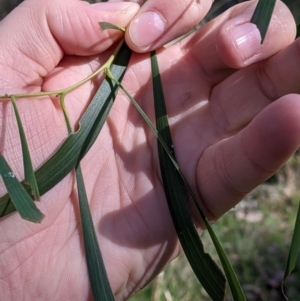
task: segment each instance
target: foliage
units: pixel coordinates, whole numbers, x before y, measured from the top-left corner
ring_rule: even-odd
[[[21,217],[36,222],[41,222],[43,215],[35,206],[32,199],[39,199],[39,195],[45,193],[60,181],[66,174],[75,168],[78,187],[78,192],[84,243],[91,286],[95,300],[113,300],[114,298],[109,286],[96,237],[85,191],[84,180],[81,173],[80,161],[90,148],[100,132],[115,98],[117,89],[121,88],[125,93],[156,135],[158,140],[158,150],[162,175],[169,206],[176,230],[184,251],[194,271],[210,297],[214,300],[222,300],[225,289],[225,281],[222,274],[213,261],[204,252],[202,244],[195,229],[186,204],[187,192],[192,197],[208,230],[218,257],[216,261],[220,260],[231,288],[234,300],[246,300],[242,292],[215,232],[222,232],[223,237],[227,223],[231,224],[233,219],[224,218],[222,228],[211,227],[202,211],[187,182],[181,173],[172,150],[172,141],[168,126],[167,113],[164,108],[163,91],[159,77],[158,65],[153,69],[154,95],[159,90],[159,103],[155,98],[155,105],[157,116],[157,130],[149,119],[121,84],[122,79],[130,58],[130,51],[127,46],[120,43],[107,63],[91,76],[79,83],[64,90],[39,93],[32,95],[2,95],[1,99],[11,99],[17,120],[19,132],[22,143],[22,151],[24,163],[25,179],[22,183],[18,182],[4,157],[0,157],[0,172],[8,193],[0,199],[0,207],[2,216],[16,210],[20,213]],[[61,104],[64,109],[64,96],[102,71],[107,75],[80,121],[80,129],[76,132],[72,133],[68,121],[68,113],[64,110],[65,117],[69,135],[56,153],[40,169],[33,173],[31,161],[26,142],[26,138],[18,112],[16,99],[20,98],[54,94],[60,97]],[[251,21],[257,25],[261,32],[263,42],[276,0],[260,0]],[[294,238],[294,243],[289,259],[285,276],[287,276],[297,264],[296,257],[300,242]],[[249,250],[249,245],[243,255],[237,257],[245,259],[238,262],[233,256],[232,261],[243,274],[248,274],[250,279],[255,273],[250,269],[246,269],[243,263],[247,262],[246,254]],[[234,243],[230,247],[239,245],[242,234],[236,225],[231,226]],[[216,1],[211,12],[212,18],[220,9],[220,1]],[[228,250],[231,257],[241,250],[243,246],[239,246],[236,250]],[[105,28],[121,29],[114,25],[105,24]],[[62,168],[61,161],[67,161],[70,163]],[[224,250],[228,248],[228,238],[224,243]],[[271,261],[270,266],[275,266],[276,262]],[[298,238],[299,233],[295,232],[294,237]],[[26,203],[20,202],[24,196]],[[276,237],[272,237],[272,242],[276,241]],[[155,57],[152,53],[152,64]],[[299,231],[300,225],[294,229]],[[260,231],[265,228],[262,224]],[[246,295],[250,301],[251,296]],[[256,243],[260,240],[257,236]],[[265,238],[261,243],[266,243]],[[244,290],[250,289],[244,286]],[[211,274],[211,278],[206,278]]]
[[[296,216],[296,210],[300,197],[300,184],[297,178],[300,168],[300,156],[297,152],[292,159],[270,180],[256,188],[238,205],[224,216],[214,225],[214,229],[220,240],[237,275],[248,301],[271,301],[284,300],[281,291],[281,280],[284,274],[284,263],[287,256]],[[187,301],[196,300],[209,301],[210,299],[202,288],[189,268],[184,255],[175,260],[151,283],[130,300],[133,301]],[[287,280],[285,284],[285,291],[290,300],[299,300],[300,292],[300,261],[298,257],[295,271]],[[203,233],[202,239],[207,251],[217,260],[217,255],[207,233]],[[232,301],[231,295],[227,294],[225,300]]]

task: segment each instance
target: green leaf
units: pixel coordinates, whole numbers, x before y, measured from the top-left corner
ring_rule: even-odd
[[[286,264],[285,271],[282,284],[282,292],[283,290],[283,283],[286,279],[292,272],[294,270],[299,252],[300,246],[300,204],[299,202],[296,220],[290,248],[289,253]]]
[[[21,143],[22,149],[23,162],[25,179],[25,183],[29,185],[32,191],[32,193],[33,197],[37,200],[39,200],[40,196],[34,172],[31,159],[25,134],[17,107],[16,102],[14,97],[12,95],[11,100],[11,102],[13,107],[18,126]]]
[[[229,285],[232,293],[233,299],[233,300],[240,301],[246,301],[246,299],[240,284],[234,271],[221,245],[210,224],[208,220],[205,217],[204,221],[208,232],[213,242],[224,270]]]
[[[261,43],[263,43],[272,15],[276,1],[277,0],[259,0],[252,17],[251,20],[252,23],[256,24],[260,32],[261,36]]]
[[[220,269],[208,254],[204,252],[203,245],[193,223],[187,202],[187,194],[184,181],[162,145],[158,142],[158,149],[161,172],[167,200],[172,218],[176,231],[184,252],[195,274],[209,295],[214,300],[223,300],[225,295],[226,281]],[[174,158],[175,157],[171,135],[169,127],[162,86],[156,58],[155,52],[151,52],[151,58],[153,85],[153,91],[154,95],[157,130],[159,134],[165,142]]]
[[[78,164],[75,168],[79,205],[84,247],[85,251],[85,255],[91,288],[93,296],[95,301],[114,301],[114,297],[110,286],[97,238],[91,214],[81,169],[79,161]],[[60,100],[61,105],[64,115],[69,135],[72,133],[72,130],[68,114],[67,113],[64,100],[64,95],[61,95]]]
[[[76,165],[88,151],[93,144],[99,133],[113,104],[119,86],[113,82],[110,78],[106,77],[99,88],[79,123],[80,127],[77,132],[68,136],[54,155],[47,160],[35,173],[40,194],[42,195],[48,191],[63,179]],[[131,55],[131,51],[124,43],[111,67],[111,71],[117,79],[121,81],[125,73]],[[15,206],[9,200],[8,195],[5,195],[0,198],[0,217],[16,210]]]
[[[101,30],[103,31],[109,29],[119,30],[120,31],[125,32],[125,28],[121,27],[111,23],[107,22],[101,22],[97,23],[99,24]]]
[[[86,259],[90,283],[93,295],[95,301],[115,301],[109,282],[100,249],[97,238],[88,202],[83,178],[80,166],[79,164],[76,168],[76,176],[79,202],[81,222],[83,237],[85,252]]]
[[[225,283],[226,281],[221,271],[213,261],[209,255],[204,252],[202,243],[195,228],[189,233],[185,232],[183,233],[179,233],[179,239],[183,237],[187,239],[181,243],[186,243],[192,238],[196,239],[191,241],[197,244],[196,245],[197,253],[190,252],[188,249],[189,255],[186,256],[194,261],[195,263],[196,274],[207,270],[210,271],[216,268],[220,272],[216,275],[213,276],[219,279],[216,279],[217,287],[212,288],[216,294],[214,300],[224,300],[220,299],[221,295],[218,296],[218,291],[223,291],[223,296],[225,293]],[[172,148],[168,148],[165,142],[154,126],[149,118],[142,109],[139,105],[132,97],[129,93],[120,83],[115,80],[116,82],[141,115],[158,139],[163,149],[168,155],[169,160],[172,162],[172,165],[180,175],[181,179],[185,185],[186,182],[181,174],[177,163],[173,157],[171,153]],[[186,222],[191,219],[189,214],[185,216],[185,212],[181,212],[184,221]],[[210,283],[205,280],[207,276],[206,273],[203,278],[206,283],[202,284],[204,286],[210,286]],[[203,254],[202,260],[199,261],[199,252]],[[190,224],[193,228],[193,224],[191,220],[192,225]],[[176,186],[179,183],[175,183]],[[224,283],[224,285],[221,284]],[[211,294],[214,295],[214,293]]]
[[[0,153],[0,174],[3,180],[5,186],[16,209],[19,213],[23,219],[37,223],[41,222],[44,216],[36,206],[32,199],[24,188],[18,180],[9,166],[4,157]]]
[[[216,283],[220,284],[220,283],[224,282],[223,289],[223,294],[225,294],[225,279],[222,273],[216,264],[212,260],[209,255],[204,252],[202,243],[195,228],[188,233],[178,230],[175,223],[175,227],[177,231],[185,252],[188,259],[190,260],[194,260],[195,265],[192,266],[196,275],[201,275],[205,270],[203,266],[207,265],[206,268],[210,271],[214,268],[218,272],[212,276],[220,279],[216,279]],[[179,187],[174,194],[174,200],[183,193],[181,201],[186,198],[186,193],[184,187],[188,188],[189,192],[195,201],[195,196],[181,172],[177,163],[172,154],[173,152],[172,143],[168,145],[172,147],[168,147],[162,136],[157,130],[149,118],[138,104],[129,93],[112,75],[111,77],[120,87],[125,94],[141,115],[153,132],[159,141],[159,144],[167,155],[168,159],[173,164],[169,165],[178,173],[180,183],[172,182],[170,187]],[[211,227],[200,208],[198,207],[200,213],[205,222],[215,246],[229,281],[232,293],[236,301],[246,301],[240,285],[232,268],[220,244]],[[180,211],[183,222],[186,222],[191,219],[188,206],[185,211]],[[189,249],[184,247],[189,241],[191,241],[196,244],[195,250],[198,251],[194,253]],[[224,300],[219,298],[222,296],[215,295],[212,291],[211,297],[215,300]],[[202,260],[199,260],[198,252],[203,254]],[[210,283],[205,282],[202,286],[210,286]],[[204,274],[202,278],[205,280],[208,274]],[[193,227],[193,222],[190,221],[189,226]],[[218,290],[215,286],[213,289]],[[181,192],[180,189],[184,189]],[[199,207],[198,202],[196,203]]]
[[[194,226],[190,216],[188,205],[185,212],[184,210],[179,212],[184,223],[189,227],[188,231],[179,232],[178,228],[176,228],[179,238],[186,253],[188,259],[192,260],[194,264],[193,266],[195,274],[199,275],[203,274],[203,282],[202,284],[205,288],[210,287],[210,292],[213,300],[222,300],[225,293],[225,287],[226,281],[221,271],[209,255],[204,252],[202,243]],[[181,192],[184,193],[184,198],[186,198],[186,193],[183,185],[188,185],[188,184],[181,173],[178,165],[172,154],[173,147],[168,147],[164,140],[151,121],[136,101],[132,97],[129,93],[112,75],[111,77],[120,87],[125,94],[141,115],[153,132],[159,141],[159,145],[161,145],[164,152],[168,154],[168,158],[172,163],[170,166],[175,169],[180,176],[180,183],[172,183],[173,186],[183,189],[176,192],[175,198],[180,197]],[[216,286],[212,286],[210,281],[207,277],[213,269],[212,276],[215,280]],[[190,241],[195,247],[191,249],[187,248],[186,246]],[[190,187],[188,191],[192,193]],[[210,272],[207,275],[206,270]],[[201,214],[203,216],[202,211]]]
[[[298,23],[297,28],[296,38],[300,37],[300,23],[299,25]]]

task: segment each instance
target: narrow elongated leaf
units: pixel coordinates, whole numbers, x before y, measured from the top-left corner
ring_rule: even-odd
[[[12,98],[11,98],[14,111],[18,126],[21,143],[22,149],[23,163],[24,169],[25,183],[27,183],[30,187],[31,188],[33,197],[37,200],[39,200],[40,196],[35,176],[31,159],[25,134],[22,124],[21,120],[14,97],[12,95]]]
[[[75,168],[79,205],[84,247],[85,251],[85,255],[91,288],[93,296],[95,301],[114,301],[114,297],[110,286],[97,238],[88,202],[84,181],[79,161]],[[64,99],[64,95],[61,95],[60,100],[61,107],[63,111],[68,132],[70,134],[72,133],[72,129],[67,111],[66,110]]]
[[[178,212],[180,219],[186,228],[183,231],[179,232],[180,228],[176,227],[177,223],[175,225],[179,238],[186,253],[188,259],[192,260],[195,264],[193,267],[196,275],[203,273],[203,281],[202,285],[207,289],[208,286],[213,300],[222,300],[225,293],[226,280],[224,277],[222,272],[208,254],[204,252],[203,246],[201,241],[191,219],[188,206]],[[172,154],[173,152],[172,144],[168,147],[165,141],[152,123],[151,121],[139,105],[132,97],[126,89],[115,79],[113,80],[118,84],[125,94],[141,115],[156,136],[164,152],[168,154],[168,159],[172,164],[169,165],[172,171],[176,170],[179,176],[175,178],[174,183],[171,178],[173,187],[178,187],[175,197],[175,201],[179,201],[186,200],[186,191],[184,187],[187,183],[180,171],[177,163]],[[219,271],[216,273],[212,273],[216,286],[211,285],[212,278],[208,276],[211,273],[205,274],[208,271]],[[190,241],[194,247],[188,249]],[[179,202],[174,202],[177,206]],[[193,252],[193,250],[197,250],[197,252]],[[204,218],[202,211],[201,214]]]
[[[210,224],[208,220],[205,218],[204,220],[206,227],[213,242],[224,270],[227,279],[232,293],[233,299],[233,300],[240,301],[246,301],[246,299],[240,284],[234,271],[221,245]]]
[[[214,300],[224,300],[220,299],[225,293],[225,283],[226,281],[221,271],[208,254],[204,252],[203,246],[201,241],[196,230],[193,225],[189,212],[185,211],[180,212],[182,220],[186,226],[191,227],[189,230],[193,228],[195,230],[187,231],[183,231],[178,234],[179,238],[183,240],[181,242],[184,250],[186,249],[188,259],[194,260],[193,261],[198,264],[194,266],[196,275],[197,273],[201,274],[205,271],[219,270],[219,274],[214,274],[213,277],[215,277],[215,282],[219,284],[215,287],[212,287],[211,283],[207,280],[207,275],[203,275],[203,281],[206,281],[201,285],[213,288],[212,289],[211,296]],[[176,161],[172,155],[172,148],[168,147],[165,141],[154,126],[149,118],[142,109],[139,105],[132,97],[126,89],[118,82],[118,84],[125,94],[130,100],[146,122],[156,136],[159,141],[159,145],[161,145],[164,152],[168,153],[168,158],[172,163],[172,167],[177,171],[180,176],[181,182],[172,182],[172,185],[180,187],[182,189],[182,193],[176,191],[180,200],[185,199],[186,195],[185,186],[184,188],[185,183],[184,179],[180,172],[179,167]],[[194,248],[188,249],[187,244],[190,240],[195,245],[196,253],[190,251]],[[199,257],[199,253],[200,254],[204,255]],[[175,226],[176,230],[179,229]],[[212,278],[208,278],[210,280]],[[177,200],[177,194],[176,197]]]
[[[187,202],[187,194],[185,184],[170,158],[166,153],[162,145],[158,142],[158,150],[162,177],[167,200],[174,225],[179,239],[185,254],[191,266],[197,277],[207,292],[213,300],[223,300],[225,295],[226,281],[220,269],[208,254],[204,252],[203,245],[193,223]],[[174,158],[175,157],[171,135],[168,124],[168,119],[164,99],[163,91],[157,62],[155,52],[152,52],[151,57],[155,110],[157,130],[159,134],[165,142]]]
[[[106,77],[99,88],[79,123],[80,127],[77,132],[68,136],[54,155],[47,160],[35,173],[40,194],[42,195],[48,191],[58,183],[73,169],[74,169],[77,163],[87,152],[93,144],[99,133],[107,117],[117,93],[118,87],[110,78]],[[125,73],[131,55],[131,51],[124,43],[111,67],[111,71],[118,80],[121,81]],[[12,202],[9,202],[8,194],[0,198],[0,217],[16,210]]]
[[[282,284],[282,292],[283,290],[283,283],[290,274],[291,274],[295,267],[299,252],[300,248],[300,204],[299,202],[295,225],[293,234],[290,248],[288,258],[286,264],[285,271]]]
[[[115,301],[109,282],[100,249],[97,238],[88,202],[83,178],[80,166],[79,164],[76,168],[76,176],[79,202],[81,222],[83,237],[86,259],[88,270],[90,283],[93,295],[95,301]]]
[[[252,17],[251,20],[252,23],[256,24],[260,32],[261,36],[261,43],[263,43],[265,36],[267,32],[274,8],[275,6],[276,0],[259,0]]]
[[[18,180],[9,166],[4,157],[0,153],[0,174],[5,186],[16,209],[18,211],[22,218],[36,223],[40,223],[44,216],[41,212],[36,206],[31,197],[24,188]]]

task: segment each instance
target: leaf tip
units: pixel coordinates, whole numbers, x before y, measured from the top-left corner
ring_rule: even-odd
[[[98,22],[99,26],[102,31],[109,29],[113,29],[118,30],[124,33],[125,32],[125,28],[121,27],[111,23],[107,22]]]

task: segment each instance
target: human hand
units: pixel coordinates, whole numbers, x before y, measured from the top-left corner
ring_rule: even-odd
[[[168,49],[159,51],[158,55],[177,159],[190,184],[199,195],[205,212],[211,220],[218,218],[243,198],[246,193],[273,174],[298,147],[300,142],[299,95],[289,93],[299,93],[297,64],[299,44],[298,40],[285,49],[293,41],[295,30],[291,15],[282,3],[278,3],[264,45],[259,45],[259,36],[248,22],[256,5],[251,2],[236,6],[201,29],[188,39]],[[115,102],[107,122],[94,145],[81,163],[94,222],[111,285],[117,300],[123,300],[143,286],[181,252],[167,207],[159,171],[155,138],[125,97],[120,93]],[[128,3],[117,4],[118,11],[127,8],[126,12],[118,14],[112,10],[111,4],[103,3],[95,7],[79,1],[32,1],[26,1],[0,24],[0,60],[3,72],[0,76],[1,94],[46,91],[65,88],[87,76],[108,58],[112,43],[121,36],[119,32],[99,32],[97,21],[107,21],[126,27],[139,8]],[[70,174],[44,196],[37,205],[46,216],[40,226],[21,220],[17,212],[1,219],[0,242],[0,294],[4,300],[91,300],[91,296],[82,244],[74,175]],[[56,150],[67,134],[64,119],[56,97],[38,99],[20,99],[18,104],[35,167],[39,166]],[[123,83],[153,120],[152,88],[149,84],[150,66],[148,54],[134,54]],[[0,117],[1,131],[1,150],[18,177],[22,178],[20,142],[13,113],[10,104],[1,103]],[[66,105],[72,124],[76,125],[101,78],[67,95]],[[233,32],[243,35],[253,29],[241,45],[235,44]]]
[[[127,29],[125,37],[127,45],[135,52],[148,52],[158,48],[189,31],[193,27],[199,23],[207,13],[210,8],[213,1],[210,0],[206,1],[195,0],[197,1],[184,0],[168,2],[169,1],[145,0],[133,0],[141,5],[141,8],[137,14],[130,23]],[[121,1],[119,0],[111,0],[114,1]]]

